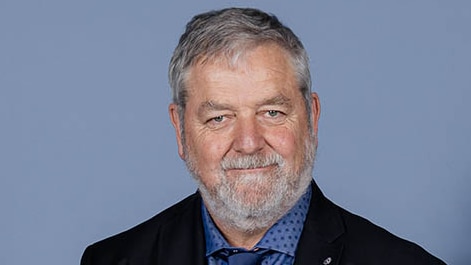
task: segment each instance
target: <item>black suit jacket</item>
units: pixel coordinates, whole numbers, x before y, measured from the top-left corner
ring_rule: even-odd
[[[300,265],[335,264],[356,265],[421,264],[445,264],[414,243],[399,238],[361,217],[355,215],[339,207],[323,196],[317,185],[313,181],[312,186],[313,190],[310,207],[296,252],[295,264]],[[202,222],[201,209],[202,200],[199,194],[195,193],[145,222],[131,229],[87,247],[82,257],[81,265],[201,265],[206,264],[204,230]]]

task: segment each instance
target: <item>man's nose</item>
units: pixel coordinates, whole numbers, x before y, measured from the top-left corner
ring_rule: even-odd
[[[233,145],[233,149],[237,152],[244,154],[253,154],[258,152],[262,149],[265,144],[265,140],[263,136],[263,128],[257,122],[256,118],[254,117],[252,118],[247,118],[238,120],[236,125]]]

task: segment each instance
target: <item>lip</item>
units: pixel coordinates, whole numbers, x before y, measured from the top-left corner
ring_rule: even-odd
[[[254,173],[258,173],[266,171],[270,171],[270,170],[274,169],[275,165],[267,165],[269,166],[253,168],[245,169],[241,169],[237,168],[229,169],[225,170],[228,172],[241,173],[247,174]]]

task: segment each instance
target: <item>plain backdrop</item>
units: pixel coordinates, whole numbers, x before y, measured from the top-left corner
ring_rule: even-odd
[[[166,113],[171,94],[167,79],[167,66],[173,50],[188,20],[197,13],[228,6],[246,6],[257,7],[275,14],[301,38],[310,55],[314,83],[313,90],[319,93],[322,108],[320,124],[318,156],[313,176],[327,196],[337,203],[400,236],[415,242],[450,264],[471,264],[469,245],[471,217],[471,118],[471,29],[471,1],[412,0],[394,1],[359,0],[317,1],[224,1],[218,0],[182,1],[53,1],[0,0],[0,265],[44,264],[55,265],[78,264],[82,253],[87,245],[138,224],[195,191],[195,185],[177,154],[174,133]]]

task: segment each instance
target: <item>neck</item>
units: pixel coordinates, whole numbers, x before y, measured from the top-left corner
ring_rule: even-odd
[[[251,251],[254,247],[261,239],[268,230],[270,226],[266,228],[253,231],[241,231],[234,227],[229,225],[227,225],[213,217],[213,220],[216,225],[229,244],[234,247],[244,248]]]

